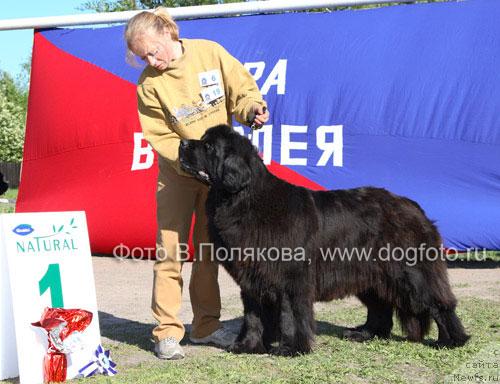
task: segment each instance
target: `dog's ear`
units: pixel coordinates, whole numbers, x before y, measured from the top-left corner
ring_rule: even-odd
[[[251,171],[249,166],[244,160],[241,156],[233,155],[229,155],[225,160],[223,166],[222,179],[222,183],[226,190],[232,193],[236,193],[247,186],[250,182],[251,175]]]

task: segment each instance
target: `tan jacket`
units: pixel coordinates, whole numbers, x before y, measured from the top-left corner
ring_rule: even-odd
[[[238,122],[247,125],[256,104],[266,106],[264,102],[255,81],[242,64],[217,43],[206,40],[181,39],[184,51],[181,57],[171,62],[166,71],[160,71],[150,66],[146,67],[140,77],[137,88],[139,117],[145,138],[160,156],[160,163],[164,161],[171,166],[179,173],[185,175],[180,169],[178,158],[178,148],[181,139],[200,139],[207,129],[218,124],[232,124],[232,114]]]

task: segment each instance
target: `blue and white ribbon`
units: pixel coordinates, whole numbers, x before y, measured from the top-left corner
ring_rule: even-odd
[[[109,350],[105,351],[100,344],[95,351],[93,360],[79,370],[79,374],[83,377],[89,377],[94,375],[98,373],[110,376],[114,376],[118,373],[115,369],[116,365],[111,359]]]

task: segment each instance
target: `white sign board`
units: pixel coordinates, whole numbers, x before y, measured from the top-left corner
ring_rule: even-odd
[[[0,380],[19,376],[18,368],[16,344],[14,323],[10,283],[8,272],[7,260],[4,251],[4,240],[1,233],[2,229],[1,224],[1,215],[0,218]]]
[[[1,325],[0,358],[1,364],[0,379],[14,376],[18,367],[21,384],[43,383],[43,362],[48,346],[46,331],[35,327],[30,324],[39,321],[45,307],[72,309],[83,309],[93,313],[93,320],[82,335],[84,349],[67,355],[68,359],[67,379],[77,377],[79,369],[92,360],[92,354],[100,343],[100,334],[93,272],[86,220],[84,212],[52,212],[50,213],[24,213],[0,215],[0,279],[2,292],[0,296]],[[12,355],[17,346],[17,361]]]

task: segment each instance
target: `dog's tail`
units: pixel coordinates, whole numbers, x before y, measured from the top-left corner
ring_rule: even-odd
[[[409,312],[403,311],[398,309],[396,312],[400,320],[403,333],[405,333],[410,341],[418,342],[422,342],[425,335],[427,335],[430,329],[431,323],[431,317],[429,312],[425,312],[418,315],[412,314]]]
[[[455,312],[457,301],[451,289],[448,279],[446,265],[442,263],[435,262],[430,265],[422,265],[422,269],[408,271],[408,285],[400,288],[400,294],[406,290],[405,300],[397,307],[397,313],[401,321],[402,327],[410,341],[422,341],[424,336],[429,332],[431,318],[435,321],[438,327],[438,334],[437,346],[450,348],[462,346],[466,343],[469,337],[466,333],[462,324]]]

